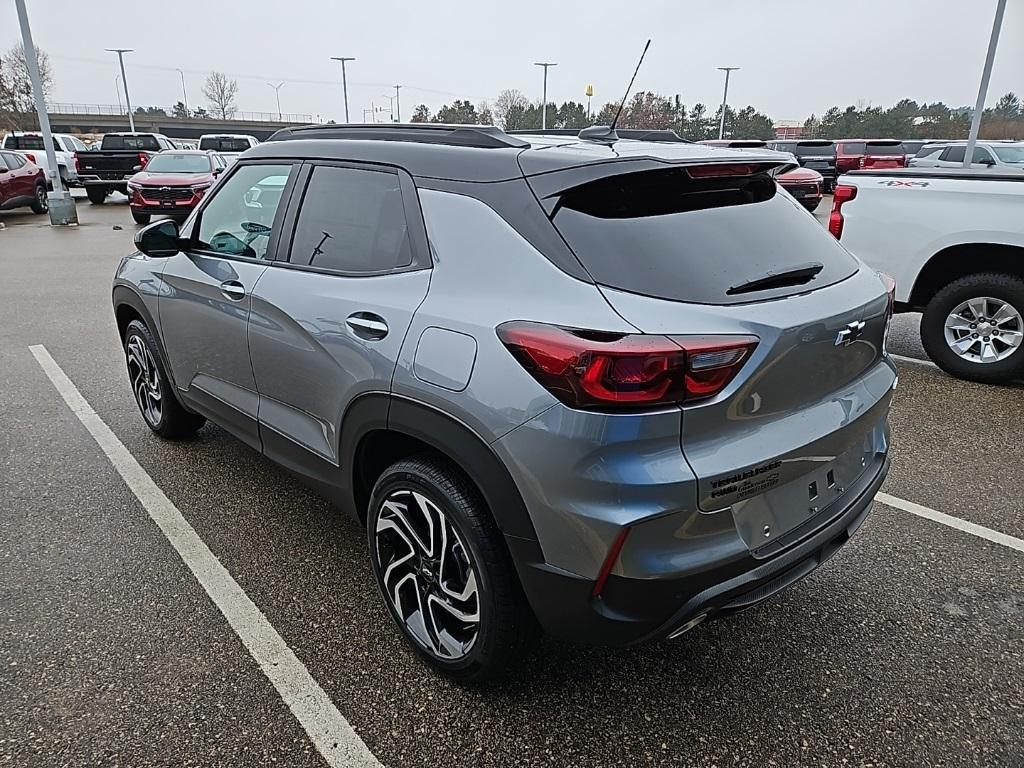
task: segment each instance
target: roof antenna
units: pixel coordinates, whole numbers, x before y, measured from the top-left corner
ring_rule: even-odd
[[[582,129],[578,135],[578,138],[603,143],[612,144],[619,140],[615,130],[616,125],[651,42],[648,38],[635,70],[613,120],[610,126],[593,126]]]

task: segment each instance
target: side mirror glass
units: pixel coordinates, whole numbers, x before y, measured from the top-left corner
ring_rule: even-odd
[[[982,165],[991,166],[989,167],[996,165],[995,160],[994,160],[990,157],[981,160]]]
[[[142,171],[142,166],[140,165],[136,165],[132,167],[132,171],[137,173],[138,172]]]
[[[153,223],[143,228],[136,233],[134,240],[137,249],[144,254],[151,257],[160,258],[174,256],[179,252],[181,242],[178,224],[174,220],[165,219]]]
[[[223,172],[224,168],[222,167],[217,167],[213,168],[212,173],[215,177],[219,175]]]

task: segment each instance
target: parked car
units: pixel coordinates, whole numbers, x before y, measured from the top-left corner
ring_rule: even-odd
[[[836,146],[831,140],[819,139],[802,139],[800,140],[787,140],[770,142],[769,147],[774,150],[792,153],[803,167],[816,171],[823,176],[823,191],[830,192],[834,186],[837,175],[836,164]]]
[[[134,222],[141,224],[148,224],[153,213],[167,215],[183,220],[201,200],[226,166],[224,162],[216,153],[193,150],[164,150],[151,158],[145,169],[135,174],[128,180],[129,204]]]
[[[906,167],[906,152],[901,142],[897,140],[877,139],[843,139],[835,141],[837,175],[863,168],[887,168]]]
[[[0,151],[0,210],[7,210],[20,207],[31,207],[36,214],[45,214],[48,210],[47,185],[43,170],[32,162],[21,153],[10,151]]]
[[[180,149],[193,150],[198,148],[196,142],[186,140],[172,139],[172,143],[176,149]]]
[[[949,140],[937,139],[913,139],[909,140],[902,140],[908,167],[910,164],[910,160],[927,147],[932,145],[949,143]]]
[[[897,284],[897,311],[922,311],[920,330],[922,343],[930,358],[949,374],[974,381],[998,383],[1024,377],[1024,218],[1020,214],[1024,198],[1024,177],[1019,170],[914,169],[857,171],[840,178],[828,227],[843,245],[871,266],[893,275]]]
[[[128,195],[127,182],[137,172],[144,169],[153,156],[166,149],[174,149],[173,143],[164,135],[151,133],[111,133],[104,135],[98,151],[76,153],[75,160],[80,183],[85,186],[88,198],[92,204],[102,204],[114,190]]]
[[[148,428],[166,438],[192,435],[208,418],[319,488],[366,525],[371,565],[386,607],[414,651],[450,677],[475,680],[495,673],[519,655],[535,621],[550,633],[591,643],[622,644],[678,636],[703,622],[747,608],[805,577],[847,542],[864,520],[888,467],[888,409],[897,373],[883,346],[893,304],[886,283],[783,197],[769,174],[781,161],[759,153],[659,141],[509,136],[496,127],[414,125],[287,128],[240,158],[201,202],[183,231],[171,220],[156,221],[135,235],[139,252],[122,259],[114,280],[113,300],[133,393]]]
[[[974,148],[971,169],[996,168],[1000,170],[1013,171],[1024,171],[1024,142],[978,142]],[[929,151],[911,159],[910,163],[911,167],[924,168],[930,167],[945,168],[962,168],[966,150],[966,141],[928,146]]]
[[[240,154],[259,144],[258,140],[251,135],[233,134],[207,134],[200,137],[198,149],[203,150],[209,150],[218,152],[230,164],[237,160]]]
[[[2,149],[16,151],[28,158],[30,162],[42,169],[48,184],[52,184],[47,155],[42,134],[38,132],[10,132],[4,139]],[[88,150],[86,145],[77,138],[68,134],[51,134],[58,172],[65,187],[78,186],[78,179],[74,161],[75,152]]]
[[[824,180],[822,174],[809,168],[799,167],[775,175],[775,181],[812,213],[820,203],[823,195]],[[768,143],[762,140],[705,140],[698,143],[716,147],[732,149],[762,150],[774,152],[779,151],[769,147]],[[784,152],[796,165],[800,162],[791,152]]]

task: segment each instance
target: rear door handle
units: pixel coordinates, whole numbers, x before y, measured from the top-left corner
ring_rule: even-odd
[[[230,300],[237,301],[244,299],[246,292],[244,287],[238,280],[230,280],[220,283],[221,292]]]
[[[376,340],[383,339],[387,334],[389,329],[384,319],[378,315],[368,312],[357,312],[349,316],[346,320],[347,325],[354,335],[360,338],[368,340]]]

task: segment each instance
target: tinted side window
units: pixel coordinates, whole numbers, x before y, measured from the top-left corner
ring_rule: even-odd
[[[25,166],[26,162],[26,158],[20,155],[12,153],[5,153],[4,156],[8,168],[15,170]]]
[[[321,166],[314,169],[302,199],[291,249],[290,261],[296,264],[353,273],[368,273],[388,271],[411,264],[412,256],[399,177],[396,173],[348,168]]]
[[[975,163],[983,163],[993,161],[991,155],[987,149],[980,147],[975,147],[972,162]]]
[[[196,248],[226,255],[260,259],[265,258],[276,215],[292,166],[288,165],[253,165],[239,168],[216,192],[201,212],[198,231],[193,244]]]
[[[920,158],[927,157],[935,154],[942,150],[942,145],[924,145],[918,152],[916,156]]]
[[[948,147],[944,152],[940,159],[944,161],[957,162],[963,162],[965,155],[965,146],[957,146],[955,147]]]
[[[0,153],[0,173],[3,173],[7,171],[9,167],[8,155],[4,153]]]

